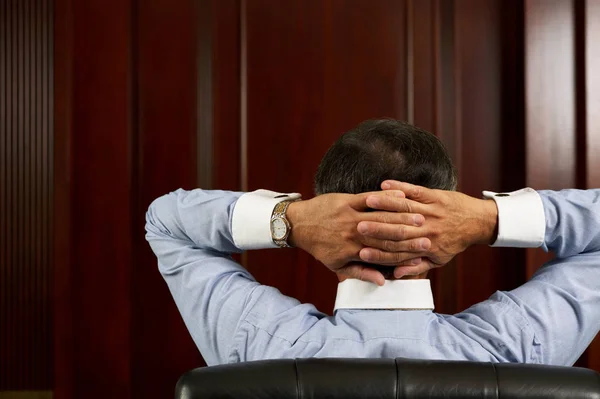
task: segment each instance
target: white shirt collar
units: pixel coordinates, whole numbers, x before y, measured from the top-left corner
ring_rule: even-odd
[[[434,304],[430,281],[429,279],[394,280],[386,280],[384,286],[378,286],[372,283],[363,281],[356,279],[348,279],[338,284],[338,287],[334,311],[340,309],[388,309],[411,310],[430,310],[434,309]]]

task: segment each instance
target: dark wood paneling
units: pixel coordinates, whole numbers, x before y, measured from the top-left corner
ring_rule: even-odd
[[[585,144],[586,176],[586,188],[600,188],[600,76],[598,72],[600,68],[600,0],[586,0],[583,5],[584,21],[583,31],[584,59],[578,59],[584,64],[583,68],[585,77],[584,82],[583,93],[577,94],[585,97]],[[597,336],[587,351],[587,361],[584,366],[600,371],[600,336]],[[584,157],[580,152],[577,157]]]
[[[212,176],[212,183],[215,188],[230,190],[241,190],[241,176],[240,109],[241,88],[240,75],[241,50],[240,19],[240,0],[203,0],[200,4],[210,3],[212,7],[210,8],[212,24],[211,46],[212,60],[212,106],[210,110],[212,114],[213,157]],[[200,36],[199,41],[206,40],[207,36]]]
[[[457,105],[457,129],[459,141],[459,190],[471,196],[480,197],[483,190],[500,190],[501,182],[501,149],[502,93],[502,42],[501,5],[501,1],[456,0],[454,5],[455,23],[455,53]],[[475,246],[457,258],[459,303],[456,312],[485,299],[501,285],[499,280],[506,276],[503,260],[497,250],[484,246]]]
[[[575,53],[574,4],[572,0],[525,0],[525,101],[526,123],[526,182],[528,186],[538,189],[562,189],[576,186],[576,176],[575,69]],[[528,250],[527,255],[527,275],[531,276],[536,269],[552,256],[539,250]]]
[[[72,13],[71,0],[54,0],[55,17],[54,32],[54,74],[53,78],[56,89],[54,93],[54,208],[55,222],[53,227],[54,239],[53,255],[54,265],[53,275],[54,301],[54,377],[53,386],[56,398],[73,398],[75,371],[73,363],[74,353],[73,342],[74,326],[72,292],[71,287],[73,283],[71,268],[71,210],[72,128],[72,24]]]
[[[457,98],[455,42],[455,32],[454,1],[436,0],[433,3],[433,31],[434,71],[435,93],[433,98],[434,120],[434,132],[444,143],[456,167],[460,170],[460,131],[457,124],[458,109]],[[457,311],[459,298],[458,293],[458,280],[457,259],[447,266],[433,271],[429,277],[431,278],[435,297],[436,311],[444,313],[453,313]],[[415,99],[422,95],[427,99],[427,92],[419,94],[423,89],[415,80]],[[419,116],[421,106],[419,102],[415,102],[415,116]],[[419,54],[415,48],[415,57]],[[419,78],[416,71],[415,78]],[[420,62],[418,68],[422,68]],[[414,25],[419,26],[420,22]]]
[[[182,320],[165,283],[158,271],[156,258],[144,238],[145,211],[155,198],[181,187],[191,189],[196,188],[196,125],[196,18],[195,1],[180,1],[175,8],[169,0],[149,0],[137,5],[134,49],[136,77],[134,107],[137,103],[137,130],[133,144],[137,159],[134,175],[136,199],[132,206],[133,222],[134,261],[131,266],[132,279],[131,284],[131,337],[132,397],[170,397],[179,376],[189,369],[203,365],[202,360]]]
[[[526,100],[527,168],[527,184],[534,188],[555,189],[575,186],[575,87],[574,8],[572,0],[525,0]]]
[[[67,163],[57,168],[57,178],[69,196],[60,195],[55,199],[67,201],[57,205],[61,213],[67,212],[69,225],[57,220],[57,260],[69,262],[60,264],[55,274],[62,291],[56,307],[56,313],[65,314],[64,324],[56,323],[57,345],[57,369],[56,390],[62,397],[125,398],[131,394],[130,321],[130,266],[132,262],[132,178],[131,135],[132,129],[131,106],[131,54],[130,49],[131,3],[119,1],[56,1],[56,11],[59,37],[55,43],[56,54],[63,58],[57,61],[57,75],[64,86],[56,86],[56,96],[61,105],[57,127],[67,129],[57,134],[57,143],[62,159],[57,159],[57,163]]]
[[[597,72],[600,71],[600,1],[596,0],[586,0],[585,5],[585,81],[586,121],[587,177],[587,187],[592,188],[600,188],[600,74]],[[600,362],[600,352],[597,359]],[[600,370],[600,363],[598,366]]]
[[[312,196],[312,180],[320,159],[330,145],[344,132],[364,119],[386,116],[404,119],[406,115],[405,5],[403,1],[347,2],[343,1],[315,2],[291,1],[285,2],[254,1],[245,3],[245,49],[247,72],[247,132],[248,188],[252,190],[263,187],[283,191],[299,191],[307,198]],[[335,297],[336,277],[299,250],[248,253],[248,267],[262,283],[277,286],[285,293],[314,304],[324,311],[331,311]],[[378,21],[368,25],[363,21]]]
[[[412,69],[412,81],[407,82],[411,88],[410,95],[412,104],[412,123],[430,132],[436,132],[436,113],[438,109],[436,105],[437,94],[436,90],[440,56],[438,22],[436,15],[438,5],[435,0],[412,0],[407,2],[407,20],[412,21],[408,30],[409,34],[408,40],[410,52],[413,56],[408,58],[408,64]]]
[[[53,11],[51,2],[40,0],[8,0],[0,2],[0,354],[0,390],[46,390],[52,387],[53,360],[52,356],[51,247],[53,173],[52,148],[53,135],[52,122],[52,29]]]

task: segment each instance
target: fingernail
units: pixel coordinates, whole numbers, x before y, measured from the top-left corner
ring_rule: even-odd
[[[390,183],[386,182],[384,182],[382,183],[382,187],[383,189],[387,189],[391,188],[391,187]]]
[[[359,233],[364,234],[368,233],[369,229],[368,230],[368,225],[366,223],[360,222],[358,225],[358,229]]]
[[[375,208],[379,206],[379,199],[376,197],[372,196],[367,198],[367,205],[372,208]]]
[[[422,225],[424,221],[424,217],[421,215],[415,215],[414,218],[414,224],[418,226],[420,226]]]
[[[365,261],[367,261],[371,260],[371,251],[363,249],[359,253],[360,258]]]
[[[411,260],[411,264],[416,265],[420,264],[421,262],[421,258],[416,258]]]

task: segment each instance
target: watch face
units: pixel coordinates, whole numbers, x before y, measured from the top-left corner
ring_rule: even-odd
[[[284,239],[287,232],[287,226],[283,219],[279,218],[276,218],[271,221],[271,228],[273,236],[273,238],[277,240],[281,240]]]

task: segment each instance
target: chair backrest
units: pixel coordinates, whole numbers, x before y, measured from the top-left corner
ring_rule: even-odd
[[[588,369],[580,368],[515,364],[503,364],[405,359],[336,359],[332,358],[318,359],[308,359],[259,361],[194,369],[181,377],[176,388],[175,399],[246,398],[275,398],[279,399],[330,398],[335,399],[374,398],[539,398],[600,399],[600,374]]]

